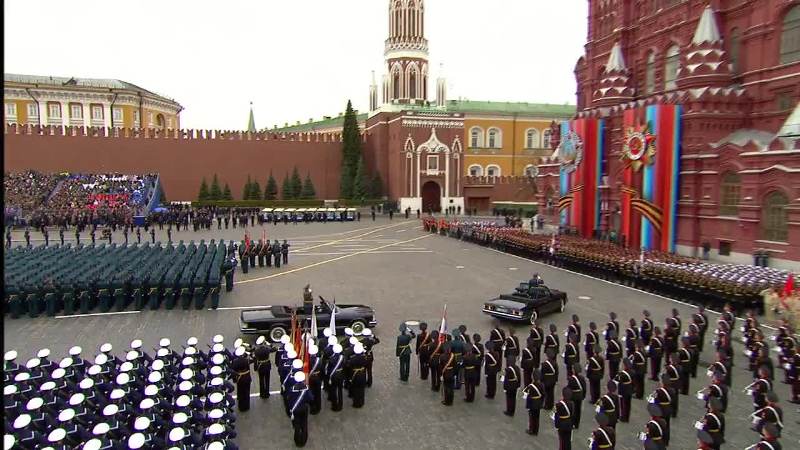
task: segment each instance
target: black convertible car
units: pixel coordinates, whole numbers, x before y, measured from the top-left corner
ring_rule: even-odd
[[[497,318],[531,323],[544,314],[552,312],[563,312],[567,302],[567,293],[552,289],[540,284],[531,287],[528,283],[520,283],[514,293],[500,296],[485,303],[483,307],[484,313]]]
[[[292,314],[296,312],[298,322],[310,328],[311,318],[310,311],[306,312],[302,306],[290,306],[276,305],[255,309],[242,311],[240,317],[240,332],[245,335],[266,335],[274,342],[278,342],[291,328],[291,322]],[[355,333],[359,333],[365,329],[375,327],[377,322],[374,310],[370,306],[360,305],[346,305],[335,304],[336,311],[335,316],[337,330],[339,335],[344,328],[350,327]],[[317,319],[317,325],[320,332],[330,324],[331,306],[324,298],[320,297],[320,303],[314,306]]]

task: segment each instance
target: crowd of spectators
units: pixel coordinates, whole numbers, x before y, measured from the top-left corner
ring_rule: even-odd
[[[76,226],[81,227],[89,224],[130,225],[135,215],[143,214],[149,200],[154,190],[157,177],[155,174],[134,175],[114,173],[100,174],[65,174],[53,175],[30,171],[20,174],[6,174],[4,179],[6,190],[6,219],[13,217],[12,221],[39,228],[45,226]]]

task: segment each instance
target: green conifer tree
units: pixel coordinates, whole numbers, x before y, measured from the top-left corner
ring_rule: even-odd
[[[276,200],[278,196],[278,188],[277,183],[271,171],[265,188],[264,199],[267,200]]]
[[[205,177],[203,177],[200,188],[198,196],[198,201],[207,201],[209,197],[209,189]]]
[[[316,194],[315,189],[312,181],[310,177],[310,173],[308,172],[303,184],[301,196],[302,199],[316,199]]]
[[[254,180],[251,186],[251,200],[261,200],[262,198],[262,194],[259,182],[256,180]]]
[[[249,200],[251,199],[252,187],[252,182],[251,177],[252,176],[248,175],[247,180],[244,186],[243,191],[243,197],[242,195],[243,200]]]
[[[368,195],[368,189],[367,179],[365,171],[365,164],[363,158],[364,157],[360,157],[357,164],[356,169],[353,185],[353,194],[352,198],[360,201],[365,199]]]
[[[293,196],[292,189],[288,174],[287,172],[284,178],[282,184],[281,192],[283,200],[290,200],[294,198]]]
[[[224,188],[222,198],[224,200],[233,200],[232,193],[230,188],[227,182],[226,182],[224,186]]]
[[[298,199],[301,197],[302,189],[302,180],[299,174],[297,167],[295,166],[293,170],[290,182],[292,193],[294,199]]]
[[[210,189],[209,196],[209,200],[222,200],[222,191],[221,191],[217,174],[214,175]]]
[[[371,199],[379,199],[383,197],[383,185],[381,177],[379,172],[375,172],[371,180],[370,184],[369,195]]]
[[[353,187],[355,182],[355,177],[358,161],[361,156],[361,139],[357,116],[350,101],[348,101],[343,123],[342,136],[342,165],[340,187],[340,198],[352,198],[354,193]]]

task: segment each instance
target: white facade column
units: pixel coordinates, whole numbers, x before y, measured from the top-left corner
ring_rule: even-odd
[[[91,104],[86,102],[82,102],[83,114],[83,123],[86,128],[89,128],[91,125],[92,116],[91,113]]]
[[[104,126],[109,129],[112,127],[112,120],[113,120],[111,104],[109,103],[105,103],[103,104],[104,114]]]
[[[69,115],[71,111],[69,111],[70,107],[68,102],[62,102],[64,101],[60,102],[61,108],[61,113],[62,125],[65,126],[69,126]]]
[[[457,198],[462,196],[460,188],[460,181],[462,169],[461,165],[462,159],[463,161],[462,155],[458,155],[458,159],[456,159],[456,172],[457,170],[456,177],[457,182],[456,185],[456,194]]]
[[[413,168],[414,162],[412,157],[407,157],[406,160],[406,164],[408,176],[409,189],[407,193],[407,197],[412,197],[414,192],[413,187]],[[408,154],[410,156],[414,156],[412,155]]]
[[[421,169],[420,163],[421,155],[421,151],[417,149],[416,166],[417,166],[416,171],[416,197],[420,198],[421,196],[421,185],[420,187],[421,179],[421,173],[420,175]]]
[[[450,195],[450,178],[449,174],[450,164],[450,154],[449,150],[445,152],[445,192],[444,190],[445,198],[449,199]]]
[[[38,111],[41,125],[46,127],[49,112],[46,100],[38,100]]]

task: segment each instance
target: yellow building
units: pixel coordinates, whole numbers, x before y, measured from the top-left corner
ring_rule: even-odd
[[[180,128],[179,114],[184,108],[174,100],[157,94],[125,81],[110,79],[96,79],[4,74],[4,122],[9,123],[47,125],[174,129]]]

